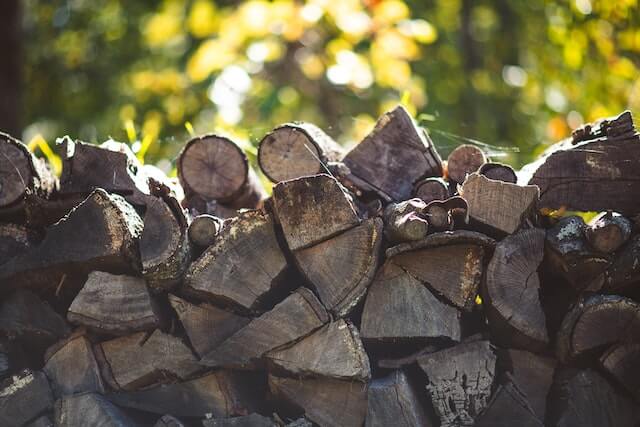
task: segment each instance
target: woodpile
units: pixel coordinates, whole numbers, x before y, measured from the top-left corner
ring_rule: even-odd
[[[244,152],[230,138],[209,134],[187,142],[178,158],[176,180],[140,163],[126,145],[112,141],[96,146],[62,137],[58,144],[64,170],[58,178],[18,140],[0,133],[0,425],[5,426],[375,426],[550,426],[637,427],[640,423],[640,141],[629,112],[578,129],[569,140],[553,145],[541,158],[516,173],[510,166],[494,162],[476,145],[459,146],[443,161],[428,133],[417,125],[403,107],[397,107],[380,118],[374,130],[349,152],[308,122],[281,125],[261,139],[257,164],[274,186],[267,192]]]

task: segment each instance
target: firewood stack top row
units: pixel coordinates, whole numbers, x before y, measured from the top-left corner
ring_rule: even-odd
[[[401,106],[381,116],[374,130],[348,153],[319,128],[306,122],[280,125],[261,140],[256,162],[274,186],[269,197],[246,155],[232,140],[220,135],[203,135],[186,143],[177,160],[178,179],[169,179],[156,167],[141,164],[125,144],[109,141],[99,146],[63,138],[57,144],[64,168],[58,178],[17,139],[0,134],[0,426],[401,426],[522,426],[638,427],[640,421],[640,139],[629,112],[582,127],[520,171],[492,161],[475,145],[461,145],[443,161],[429,136]]]

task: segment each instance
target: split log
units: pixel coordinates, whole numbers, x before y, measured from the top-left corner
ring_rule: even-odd
[[[490,179],[514,184],[517,183],[517,176],[514,170],[511,166],[505,164],[489,162],[484,164],[478,169],[478,173]]]
[[[447,171],[449,179],[457,183],[462,184],[468,175],[478,171],[479,168],[487,162],[487,159],[483,151],[474,145],[464,144],[455,148],[449,155],[447,159]]]
[[[270,311],[253,320],[222,343],[215,349],[202,358],[201,363],[206,366],[218,366],[248,368],[269,351],[281,347],[307,335],[329,321],[327,312],[311,291],[305,288],[299,288]]]
[[[435,200],[444,200],[450,197],[449,186],[445,180],[439,177],[428,177],[418,182],[415,186],[413,196],[421,199],[427,204]]]
[[[222,228],[223,222],[220,218],[206,214],[196,216],[188,227],[188,237],[193,244],[202,248],[206,248],[212,245],[215,241],[217,236]]]
[[[635,131],[631,114],[627,111],[617,117],[602,123],[598,129],[585,133],[581,137],[563,141],[550,147],[539,160],[524,167],[519,174],[519,181],[540,186],[540,208],[558,209],[562,207],[577,211],[602,211],[611,210],[629,216],[640,213],[640,199],[636,196],[640,191],[640,170],[632,160],[640,157],[640,137]]]
[[[406,374],[402,371],[395,371],[386,377],[372,381],[368,389],[368,407],[365,427],[385,427],[389,426],[406,427],[412,427],[416,426],[431,427],[436,425],[429,417],[416,393],[409,382]]]
[[[479,233],[464,231],[432,234],[426,238],[411,245],[398,245],[387,250],[388,262],[400,267],[435,293],[443,297],[450,303],[463,310],[471,311],[475,303],[484,269],[486,248],[492,249],[495,242],[491,239]]]
[[[587,352],[600,349],[605,346],[620,342],[625,343],[640,343],[640,304],[630,299],[614,295],[593,295],[581,298],[578,302],[565,317],[563,321],[557,336],[557,352],[559,360],[565,363]]]
[[[29,249],[34,245],[35,238],[34,233],[31,232],[26,228],[20,225],[8,223],[0,223],[0,265],[6,262],[11,258],[20,255]]]
[[[179,155],[177,162],[178,177],[188,199],[193,196],[197,196],[206,201],[215,200],[235,209],[246,208],[253,209],[260,206],[266,194],[257,176],[249,164],[246,156],[236,143],[227,138],[217,135],[205,135],[189,140]]]
[[[383,228],[381,219],[376,218],[367,220],[360,225],[350,229],[341,234],[310,247],[294,251],[293,254],[297,267],[314,287],[320,300],[329,312],[339,317],[345,316],[353,309],[362,298],[373,279],[379,264]]]
[[[365,342],[389,342],[408,341],[421,342],[428,339],[443,338],[459,341],[461,336],[460,311],[438,300],[424,285],[401,268],[388,261],[379,270],[367,295],[362,315],[361,336]]]
[[[269,389],[276,398],[303,409],[307,418],[316,424],[329,427],[361,427],[365,419],[367,408],[367,389],[364,383],[322,378],[308,379],[286,378],[269,375]]]
[[[239,330],[248,324],[251,319],[247,317],[243,317],[231,312],[226,311],[205,303],[195,305],[188,302],[173,295],[169,295],[169,301],[177,314],[180,321],[187,335],[192,346],[200,358],[212,351],[220,344]]]
[[[83,425],[92,426],[137,427],[137,424],[118,408],[101,395],[96,393],[86,393],[64,397],[55,403],[55,418],[56,426],[79,426]]]
[[[599,374],[592,369],[580,370],[564,368],[556,376],[549,400],[550,408],[550,415],[547,421],[549,425],[560,427],[636,427],[640,421],[640,411],[629,398],[620,394]]]
[[[515,384],[508,382],[498,387],[483,413],[478,418],[474,426],[481,427],[511,427],[515,425],[522,427],[544,427],[543,422],[537,417],[526,398]]]
[[[640,402],[640,343],[619,343],[614,345],[603,354],[600,358],[600,363],[603,368],[624,387],[629,391],[636,401]]]
[[[139,333],[106,341],[96,345],[97,356],[104,380],[115,390],[135,390],[175,378],[180,379],[186,379],[201,369],[190,349],[180,341],[180,339],[157,330],[149,336],[145,333]]]
[[[229,302],[247,310],[258,310],[267,298],[283,288],[286,284],[287,262],[278,242],[271,216],[262,211],[247,211],[226,223],[216,240],[189,268],[185,277],[183,288],[185,293],[216,302]]]
[[[475,418],[482,412],[489,402],[495,377],[496,357],[488,341],[474,341],[429,354],[418,360],[419,367],[428,375],[427,389],[436,413],[440,419],[442,427],[455,426],[473,426]]]
[[[273,197],[274,209],[290,249],[295,251],[323,241],[359,224],[360,220],[350,197],[344,188],[334,178],[327,175],[316,175],[278,183],[273,189]]]
[[[169,415],[165,415],[158,419],[158,420],[154,426],[155,427],[187,427],[181,421],[173,416]]]
[[[389,204],[384,210],[385,235],[391,243],[399,243],[407,241],[420,240],[426,236],[429,228],[429,223],[423,215],[426,204],[420,199],[416,198],[407,200],[402,202]]]
[[[86,282],[72,303],[67,314],[67,320],[73,324],[83,326],[95,332],[111,335],[125,335],[135,332],[152,330],[160,326],[159,310],[148,291],[144,280],[137,277],[121,275],[114,275],[103,272],[97,271],[90,273]]]
[[[586,237],[592,247],[597,251],[604,253],[610,253],[614,252],[630,239],[633,225],[628,219],[614,212],[608,211],[597,216],[590,221],[589,226],[586,230]]]
[[[537,269],[543,259],[545,232],[540,229],[527,229],[507,237],[496,245],[494,254],[487,268],[486,285],[483,294],[492,335],[500,342],[515,347],[541,352],[549,343],[545,317],[539,298],[540,282]]]
[[[177,383],[160,385],[149,389],[137,391],[113,393],[107,396],[109,400],[120,406],[158,414],[170,413],[175,416],[182,417],[203,417],[209,413],[216,417],[228,417],[248,414],[261,409],[266,391],[266,385],[262,375],[251,372],[216,371],[204,376],[188,381]]]
[[[498,234],[512,234],[518,229],[533,210],[538,199],[539,191],[537,187],[533,185],[521,186],[514,184],[489,179],[481,175],[474,173],[469,175],[462,185],[460,195],[467,201],[471,220],[476,222],[481,227],[486,227]]]
[[[609,258],[593,251],[589,246],[585,237],[586,226],[582,218],[577,216],[563,217],[556,225],[546,231],[545,247],[548,263],[552,270],[566,279],[573,288],[579,291],[588,290],[597,291],[603,286],[604,272],[610,264]]]
[[[446,347],[446,345],[440,344],[429,344],[416,351],[406,356],[385,358],[378,358],[377,363],[378,368],[394,370],[403,369],[412,365],[416,364],[417,360],[426,355],[442,349]]]
[[[332,378],[353,380],[367,382],[371,375],[368,357],[364,349],[357,330],[353,324],[340,319],[325,326],[298,342],[289,347],[267,353],[266,357],[272,365],[290,375],[298,377],[303,376],[316,376]]]
[[[10,427],[19,427],[36,418],[41,414],[52,407],[54,400],[47,378],[42,372],[26,370],[16,375],[6,379],[0,383],[0,425]]]
[[[133,208],[120,196],[110,195],[103,190],[97,189],[62,220],[47,229],[45,238],[38,246],[0,265],[0,282],[4,282],[2,292],[18,286],[43,287],[56,287],[60,282],[60,277],[66,273],[71,272],[99,270],[117,273],[139,270],[138,240],[142,230],[142,222]]]
[[[212,418],[206,419],[202,422],[203,427],[279,427],[272,419],[256,413],[252,414],[238,417],[228,418]]]
[[[45,364],[43,369],[51,383],[53,392],[56,397],[85,392],[93,392],[104,393],[104,388],[100,372],[91,344],[84,334],[74,334],[69,338],[55,344],[47,350],[44,358]]]
[[[617,252],[614,261],[605,273],[604,287],[607,291],[620,292],[624,292],[640,281],[640,235],[634,235],[630,241]]]
[[[258,157],[258,163],[265,176],[275,183],[301,177],[323,173],[327,164],[341,160],[344,151],[341,146],[319,128],[312,124],[299,122],[280,125],[264,137],[259,144]]]
[[[346,155],[343,161],[355,176],[369,185],[386,201],[396,201],[408,199],[411,195],[414,184],[421,178],[433,176],[437,177],[442,176],[442,161],[427,133],[416,125],[411,116],[401,105],[391,111],[384,114],[378,121],[373,131],[368,135]]]

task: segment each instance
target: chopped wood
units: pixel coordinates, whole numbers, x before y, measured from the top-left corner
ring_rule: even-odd
[[[170,415],[165,415],[158,419],[158,420],[154,426],[155,427],[187,427],[180,420]]]
[[[421,349],[406,356],[391,358],[378,358],[377,365],[379,368],[395,370],[402,369],[416,363],[418,359],[427,354],[433,353],[446,347],[447,346],[440,343],[438,344],[429,344],[421,348]]]
[[[159,310],[147,289],[144,279],[136,277],[123,275],[113,275],[109,273],[96,271],[90,273],[86,282],[72,303],[67,314],[67,319],[73,324],[82,326],[99,333],[111,335],[125,335],[135,332],[152,330],[160,326],[160,319]]]
[[[313,286],[320,300],[329,311],[339,317],[344,316],[351,311],[362,298],[373,279],[379,265],[383,226],[380,218],[366,220],[360,225],[350,229],[336,236],[310,247],[294,251],[293,253],[297,267]]]
[[[631,221],[619,214],[609,211],[596,216],[589,222],[589,226],[586,230],[586,237],[592,247],[597,251],[604,253],[610,253],[614,252],[630,239],[633,225]]]
[[[629,391],[636,401],[640,402],[640,343],[621,343],[615,344],[604,353],[600,358],[600,363],[603,368],[623,386]]]
[[[360,220],[350,197],[344,188],[332,177],[322,174],[278,183],[273,189],[273,201],[276,214],[286,240],[291,250],[298,250],[321,242],[359,224]]]
[[[344,151],[341,146],[319,128],[313,124],[301,122],[283,124],[279,126],[265,136],[260,142],[258,152],[258,163],[265,176],[275,183],[305,176],[314,175],[325,172],[326,165],[330,162],[337,162],[343,157]]]
[[[41,414],[53,406],[54,400],[49,383],[44,373],[37,371],[24,370],[20,373],[4,380],[0,384],[0,425],[10,427],[19,427],[36,418]]]
[[[66,396],[56,402],[55,407],[55,418],[56,426],[81,426],[79,425],[126,427],[136,427],[138,425],[122,411],[101,395],[96,393],[86,393],[69,396]]]
[[[516,173],[512,167],[505,164],[489,162],[484,164],[478,169],[478,173],[490,179],[510,183],[517,183],[517,177]]]
[[[220,366],[245,368],[251,366],[267,352],[290,343],[307,335],[329,321],[327,312],[311,291],[305,288],[299,288],[270,311],[253,320],[226,340],[211,352],[202,357],[201,363],[206,366]]]
[[[347,154],[343,161],[355,176],[371,186],[385,201],[396,201],[405,200],[410,197],[415,183],[425,177],[442,176],[442,161],[426,131],[418,127],[409,114],[401,105],[381,116],[372,132],[368,135]]]
[[[365,352],[356,327],[349,322],[341,319],[330,323],[298,342],[289,347],[267,353],[266,357],[275,367],[284,371],[289,375],[302,376],[315,376],[362,381],[367,382],[371,375],[368,356]]]
[[[409,241],[420,240],[426,236],[429,228],[429,224],[423,213],[426,206],[425,202],[417,198],[390,204],[384,210],[385,235],[391,243],[399,243]]]
[[[212,418],[206,419],[202,422],[203,427],[279,427],[272,419],[256,413],[252,414],[238,417],[226,418]]]
[[[483,151],[474,145],[464,144],[455,148],[449,155],[447,159],[447,167],[448,177],[452,180],[460,184],[464,182],[467,176],[475,172],[477,172],[480,167],[488,161]]]
[[[427,204],[435,200],[444,200],[450,197],[449,186],[447,182],[443,178],[437,177],[428,177],[415,184],[413,196],[421,199]]]
[[[511,427],[515,425],[522,427],[544,427],[543,423],[535,414],[525,397],[515,384],[508,382],[498,387],[483,413],[479,416],[474,426],[481,427]]]
[[[215,241],[217,236],[220,232],[223,222],[221,218],[206,214],[196,216],[189,225],[188,232],[188,237],[193,244],[203,248],[206,248],[212,245]]]
[[[54,427],[54,425],[53,421],[50,417],[48,413],[47,415],[42,415],[37,418],[24,426],[28,427]]]
[[[19,343],[11,339],[3,337],[4,338],[0,338],[0,379],[3,379],[12,374],[16,373],[20,370],[27,367],[28,363],[27,356]]]
[[[635,234],[630,241],[617,252],[614,261],[605,273],[605,279],[604,288],[608,291],[619,292],[623,292],[631,288],[640,281],[640,234]]]
[[[7,262],[11,258],[20,255],[32,247],[35,242],[35,235],[27,229],[27,228],[17,224],[5,223],[0,223],[0,264]]]
[[[456,228],[460,228],[465,226],[469,223],[468,205],[465,199],[458,196],[454,196],[441,201],[437,200],[430,202],[424,209],[424,215],[427,219],[431,228],[438,231],[450,231]]]

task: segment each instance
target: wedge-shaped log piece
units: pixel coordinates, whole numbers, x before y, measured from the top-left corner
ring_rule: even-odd
[[[206,419],[202,422],[203,427],[279,427],[272,419],[256,413],[252,414],[238,417],[226,418],[212,418]]]
[[[363,340],[375,342],[392,342],[400,340],[404,340],[421,342],[433,338],[448,338],[459,342],[461,334],[460,313],[457,309],[438,300],[424,285],[401,268],[392,263],[387,261],[378,272],[370,289],[366,299],[362,316],[361,335]]]
[[[19,255],[26,251],[35,244],[35,236],[26,228],[17,224],[5,223],[0,223],[0,265],[6,262],[11,258]]]
[[[447,173],[449,178],[455,182],[460,184],[463,183],[468,175],[478,171],[478,169],[486,163],[487,159],[483,151],[474,145],[464,144],[455,148],[449,155],[447,159]]]
[[[631,238],[629,242],[620,249],[617,253],[612,264],[605,273],[605,281],[604,288],[609,291],[618,292],[623,292],[632,287],[640,281],[640,235],[636,235]]]
[[[39,371],[24,370],[20,373],[4,380],[0,384],[0,425],[10,427],[17,427],[22,426],[48,409],[52,407],[54,400],[50,386],[45,374]]]
[[[628,111],[610,121],[604,128],[610,129],[614,127],[625,128],[625,132],[612,133],[607,130],[590,133],[577,140],[566,140],[552,146],[535,162],[524,167],[519,174],[519,181],[539,186],[541,195],[539,207],[554,209],[565,207],[570,210],[581,211],[601,211],[610,210],[631,216],[640,212],[640,199],[636,196],[640,191],[640,169],[632,159],[640,158],[640,138],[633,127],[632,116]]]
[[[184,292],[215,301],[232,302],[247,310],[258,308],[265,298],[284,284],[284,277],[287,267],[287,262],[278,243],[271,217],[263,211],[246,211],[226,224],[214,243],[192,264],[187,272],[184,283]]]
[[[196,353],[201,357],[212,351],[220,344],[250,322],[251,318],[238,315],[221,309],[206,303],[196,305],[170,294],[169,301],[176,313]]]
[[[323,305],[332,313],[340,318],[350,312],[364,295],[374,276],[379,264],[383,228],[381,219],[376,218],[365,221],[360,225],[350,229],[339,235],[310,247],[294,251],[294,257],[299,269],[314,287]]]
[[[426,387],[436,413],[440,419],[442,427],[455,426],[472,426],[476,417],[487,406],[491,393],[495,375],[496,357],[488,341],[473,341],[433,353],[418,359],[419,366],[428,375],[428,383]]]
[[[474,425],[478,427],[510,427],[514,426],[525,427],[544,427],[543,422],[537,417],[523,393],[518,388],[515,384],[508,382],[498,387],[487,407],[479,417]]]
[[[631,235],[633,226],[630,220],[619,214],[609,211],[597,216],[591,220],[585,234],[590,245],[597,251],[604,253],[611,253],[615,251],[628,241]]]
[[[154,426],[155,427],[187,427],[180,420],[175,417],[171,415],[165,415],[158,419],[158,420]]]
[[[145,333],[138,333],[104,342],[96,346],[98,358],[105,381],[115,390],[134,390],[173,378],[184,379],[200,370],[197,360],[188,347],[183,344],[180,339],[157,330],[147,338]]]
[[[55,420],[56,426],[79,426],[83,425],[90,426],[136,427],[138,425],[122,411],[110,402],[102,395],[95,393],[86,393],[63,397],[55,403]]]
[[[433,201],[440,200],[440,201],[445,200],[450,197],[449,184],[443,179],[439,177],[428,177],[415,184],[413,196],[421,199],[427,204]]]
[[[514,347],[537,351],[544,349],[549,341],[545,317],[539,298],[540,283],[537,269],[543,258],[545,233],[543,229],[527,229],[510,236],[498,243],[493,256],[487,268],[486,287],[483,294],[486,305],[490,328],[495,338],[502,343]]]
[[[600,361],[603,368],[631,393],[638,402],[640,402],[640,343],[619,343],[614,345],[601,356]]]
[[[470,218],[481,226],[501,235],[514,233],[523,223],[535,206],[538,199],[539,189],[534,185],[520,186],[516,184],[492,180],[476,172],[467,177],[462,186],[460,194],[468,203],[468,211]]]
[[[299,288],[270,311],[253,320],[248,324],[223,342],[216,348],[202,358],[201,363],[207,366],[249,367],[267,352],[292,342],[307,335],[329,321],[327,312],[311,291],[305,288]]]
[[[99,369],[91,343],[83,334],[74,334],[69,338],[53,345],[45,355],[45,365],[43,369],[50,381],[54,393],[57,397],[84,392],[93,392],[104,393],[104,388]]]
[[[109,273],[95,271],[90,274],[84,285],[72,303],[67,314],[67,319],[73,324],[84,326],[95,332],[111,335],[125,335],[130,333],[156,329],[160,324],[160,319],[154,302],[147,289],[145,280],[137,277],[122,275],[113,275]]]
[[[407,427],[421,426],[430,427],[437,425],[429,417],[422,402],[409,382],[407,375],[404,371],[394,371],[388,376],[372,381],[368,389],[368,406],[365,427],[384,427],[388,426]]]
[[[613,295],[591,295],[583,298],[568,312],[563,321],[557,336],[557,353],[560,361],[566,362],[588,351],[619,342],[630,343],[640,343],[640,304],[630,299]]]
[[[70,330],[64,319],[49,306],[28,290],[17,290],[11,296],[4,300],[0,308],[0,332],[14,340],[18,341],[27,352],[41,355],[48,347],[69,334]]]
[[[316,244],[357,225],[360,223],[356,210],[345,188],[340,185],[333,177],[324,174],[281,182],[273,188],[273,200],[276,214],[281,225],[286,240],[291,250],[298,250]]]
[[[579,370],[564,368],[556,376],[549,400],[550,410],[547,425],[562,427],[635,427],[640,421],[640,409],[627,397],[620,394],[598,373],[591,369]]]
[[[103,190],[97,189],[62,220],[48,228],[44,239],[38,246],[8,261],[0,266],[0,281],[3,285],[3,290],[17,286],[56,286],[60,283],[59,277],[68,272],[99,270],[117,272],[139,270],[138,239],[142,230],[142,221],[133,208],[120,196],[110,195]]]
[[[158,414],[170,413],[175,416],[182,417],[203,417],[207,414],[211,414],[215,417],[228,417],[247,414],[259,410],[266,393],[266,385],[262,374],[251,372],[217,371],[195,379],[178,383],[160,385],[149,389],[139,391],[115,393],[108,395],[108,399],[120,406],[136,409]]]
[[[548,262],[552,270],[567,280],[572,287],[579,291],[587,289],[597,291],[602,287],[604,277],[603,273],[611,263],[608,257],[595,252],[589,247],[585,235],[586,226],[582,218],[577,216],[570,216],[562,218],[556,225],[546,231],[545,248]]]
[[[478,169],[478,173],[490,179],[500,181],[511,183],[517,183],[517,176],[514,170],[511,166],[505,164],[489,162],[484,164]]]
[[[495,242],[491,239],[481,234],[467,231],[458,231],[450,233],[441,233],[433,234],[426,238],[411,245],[399,245],[388,250],[387,255],[394,254],[388,258],[389,262],[401,268],[425,285],[434,292],[442,296],[458,308],[469,311],[473,308],[475,299],[479,291],[479,287],[484,270],[486,248],[491,249]]]
[[[310,379],[286,378],[269,375],[269,388],[272,394],[277,398],[303,409],[307,418],[316,424],[329,427],[360,427],[364,422],[367,409],[367,385],[360,382],[356,382],[324,378]]]
[[[355,380],[366,382],[371,376],[369,360],[361,342],[358,331],[354,325],[346,321],[340,319],[323,327],[290,347],[268,353],[266,357],[275,367],[283,370],[292,375],[299,376],[316,376]]]
[[[398,243],[419,240],[426,236],[429,228],[429,223],[424,215],[424,211],[426,204],[423,200],[417,198],[407,200],[402,202],[389,204],[384,211],[385,233],[388,240],[393,243]]]
[[[278,182],[321,173],[329,162],[338,162],[343,156],[343,148],[319,128],[313,124],[299,122],[283,124],[279,126],[265,136],[260,143],[258,153],[258,162],[264,174],[273,182]]]
[[[372,132],[368,135],[345,156],[344,161],[354,175],[374,188],[381,197],[388,201],[398,201],[408,199],[411,195],[414,184],[421,178],[433,176],[442,176],[442,161],[429,137],[424,130],[417,126],[410,115],[401,105],[381,116]]]

